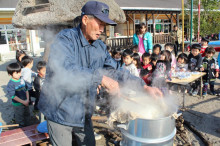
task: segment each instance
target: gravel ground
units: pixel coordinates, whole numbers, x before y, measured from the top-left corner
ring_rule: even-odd
[[[184,119],[191,123],[191,125],[195,127],[198,131],[202,133],[205,139],[212,143],[215,146],[216,146],[220,145],[220,97],[218,96],[214,96],[208,95],[207,97],[203,98],[200,99],[199,96],[195,97],[189,96],[187,93],[185,105],[187,109],[185,112],[183,112]],[[0,62],[0,120],[3,124],[4,125],[11,124],[10,121],[13,117],[13,113],[11,105],[11,100],[4,96],[5,94],[6,86],[10,78],[5,70],[6,70],[6,66],[10,63],[16,61],[14,60],[10,60],[6,62]],[[189,130],[187,131],[189,142],[193,145],[204,145],[198,137]],[[111,145],[106,140],[105,134],[102,133],[102,139],[98,141],[97,140],[97,145]],[[174,94],[178,98],[180,103],[182,103],[182,94],[177,94],[175,91]],[[39,57],[35,57],[34,60],[34,64],[43,58]],[[215,88],[218,89],[220,86],[220,80],[217,80]],[[31,121],[34,123],[38,122],[36,116],[32,115],[33,120]],[[32,70],[36,71],[35,64]],[[99,131],[96,127],[95,131]],[[181,143],[176,143],[174,144],[178,145]]]

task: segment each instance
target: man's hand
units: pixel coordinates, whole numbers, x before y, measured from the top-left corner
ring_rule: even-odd
[[[151,96],[155,98],[159,98],[163,97],[163,94],[158,88],[152,87],[145,85],[144,86],[145,91],[147,91],[147,93]]]
[[[98,85],[97,90],[97,94],[99,94],[101,89],[101,85]]]
[[[101,84],[104,88],[106,88],[109,93],[113,95],[120,93],[119,92],[119,86],[118,82],[106,76],[103,76],[103,78]]]

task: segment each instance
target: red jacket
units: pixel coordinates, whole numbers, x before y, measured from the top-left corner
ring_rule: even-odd
[[[206,47],[202,47],[200,53],[202,56],[203,57],[205,57],[205,51],[208,46]]]
[[[142,67],[141,76],[143,80],[144,80],[147,85],[150,85],[151,84],[152,74],[152,65],[150,64],[146,64],[148,65],[143,65]],[[151,70],[148,69],[150,66]]]

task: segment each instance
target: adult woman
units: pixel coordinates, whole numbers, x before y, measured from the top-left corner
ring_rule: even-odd
[[[151,33],[147,32],[147,27],[144,23],[140,23],[142,24],[138,25],[136,32],[133,37],[133,45],[138,45],[139,51],[139,52],[143,54],[143,53],[147,52],[151,54],[152,52],[153,43],[152,42],[152,37]]]

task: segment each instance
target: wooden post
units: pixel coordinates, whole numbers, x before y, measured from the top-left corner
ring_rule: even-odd
[[[153,43],[155,40],[154,41],[155,34],[155,21],[154,14],[152,12],[153,24]]]
[[[135,25],[135,14],[133,14],[133,35],[136,33],[135,28],[136,30]]]
[[[173,29],[173,13],[171,13],[171,32]]]
[[[148,14],[146,14],[146,25],[147,31],[151,33],[149,29],[148,31]]]
[[[129,21],[127,21],[127,37],[129,37]]]
[[[176,18],[177,21],[177,25],[179,29],[179,14],[177,12],[176,16],[177,20]]]
[[[109,26],[110,36],[110,38],[114,37],[114,26]]]
[[[185,49],[184,48],[184,0],[182,0],[182,50],[183,54]]]

